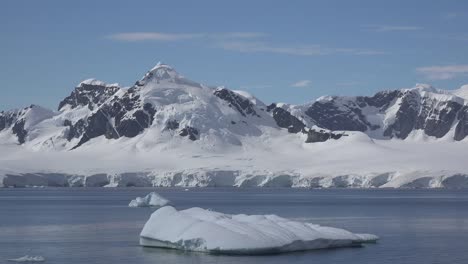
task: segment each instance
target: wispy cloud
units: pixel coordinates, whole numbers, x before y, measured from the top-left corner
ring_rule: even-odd
[[[288,44],[282,45],[278,45],[263,40],[268,34],[260,32],[235,32],[213,33],[174,33],[152,32],[126,32],[108,35],[106,38],[116,41],[131,42],[139,42],[152,41],[167,42],[188,40],[192,40],[196,39],[204,41],[209,45],[227,50],[248,53],[259,53],[257,52],[284,54],[303,56],[312,56],[334,54],[363,55],[375,55],[384,54],[384,52],[366,49],[348,48],[342,48],[324,47],[320,45],[292,45]]]
[[[226,41],[218,43],[218,46],[226,50],[236,51],[240,52],[249,53],[256,53],[260,52],[267,53],[273,53],[293,55],[306,56],[315,56],[320,55],[339,54],[362,55],[375,55],[384,54],[384,52],[379,51],[371,50],[348,48],[329,48],[318,45],[285,45],[279,46],[271,44],[266,42],[252,41]]]
[[[257,38],[262,37],[267,35],[265,33],[255,32],[238,32],[216,33],[174,33],[152,32],[126,32],[120,33],[113,34],[106,36],[106,38],[118,41],[134,42],[151,41],[177,41],[193,39],[202,38],[209,39],[207,38],[216,39],[246,39]]]
[[[301,88],[308,87],[310,86],[311,82],[310,80],[301,80],[296,82],[292,84],[291,83],[291,87]]]
[[[433,66],[421,67],[416,69],[417,72],[424,75],[426,78],[434,80],[446,80],[468,75],[468,65],[448,65],[446,66]]]
[[[406,26],[388,25],[363,25],[362,27],[367,29],[371,31],[378,32],[383,32],[402,31],[414,31],[421,30],[424,28],[417,26]]]
[[[112,34],[105,37],[107,38],[119,41],[135,42],[144,41],[175,41],[191,39],[203,37],[203,34],[185,33],[172,33],[150,32],[128,32],[126,33],[122,33]]]
[[[268,35],[266,33],[258,32],[228,32],[228,33],[208,34],[208,36],[216,38],[222,37],[220,38],[226,38],[245,39],[250,39],[264,37]]]
[[[444,19],[448,19],[449,20],[461,18],[465,17],[467,13],[457,12],[448,12],[450,13],[446,13],[442,14],[442,16]]]
[[[243,85],[238,88],[242,89],[264,89],[273,87],[272,85],[266,84],[255,84],[251,85]]]

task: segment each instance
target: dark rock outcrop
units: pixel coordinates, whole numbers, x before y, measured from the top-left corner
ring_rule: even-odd
[[[468,133],[465,129],[465,120],[464,107],[460,102],[460,98],[452,98],[448,97],[441,99],[430,95],[423,90],[417,89],[409,89],[407,90],[383,91],[369,97],[364,96],[354,97],[330,97],[314,102],[305,112],[312,122],[320,127],[331,130],[342,130],[369,132],[381,128],[383,129],[382,136],[390,138],[395,137],[401,139],[406,139],[411,132],[418,130],[422,130],[426,135],[438,138],[444,137],[456,123],[456,129],[454,139],[459,140],[465,138]],[[379,123],[371,123],[364,111],[370,111],[374,111],[383,116],[389,111],[395,111],[394,117],[391,117],[392,122],[387,124]]]
[[[8,112],[1,111],[0,114],[0,131],[1,131],[10,127],[16,122],[17,117],[17,113],[14,111],[6,111]]]
[[[80,83],[69,96],[65,98],[59,103],[58,110],[60,110],[68,104],[72,110],[73,109],[79,106],[87,106],[91,110],[95,109],[114,95],[121,88],[117,86],[111,86],[105,85],[100,82],[96,82],[96,84],[91,82],[89,83]]]
[[[177,130],[179,127],[179,122],[178,122],[175,120],[169,120],[166,122],[165,129],[170,130]]]
[[[280,107],[278,107],[273,103],[267,107],[267,111],[272,113],[273,118],[278,126],[282,128],[287,128],[289,133],[298,133],[304,130],[305,126],[305,124],[286,110]]]
[[[463,140],[468,134],[468,106],[465,106],[459,111],[458,116],[458,123],[456,127],[455,132],[454,139],[458,141]]]
[[[136,88],[129,88],[122,97],[115,97],[101,106],[88,117],[79,124],[80,126],[84,123],[85,128],[79,143],[73,148],[76,148],[93,138],[104,135],[107,139],[116,139],[122,137],[133,137],[137,135],[152,124],[156,111],[152,105],[148,103],[143,104],[136,92]]]
[[[183,137],[187,137],[187,135],[189,139],[193,141],[197,140],[199,136],[199,131],[195,128],[188,126],[187,126],[181,130],[179,134],[179,135]]]
[[[18,141],[21,145],[22,144],[24,143],[27,135],[27,131],[25,129],[25,121],[26,120],[23,119],[19,120],[13,125],[12,130],[13,134],[17,135]]]
[[[340,98],[334,97],[328,101],[318,101],[312,104],[310,108],[306,110],[305,114],[309,116],[314,121],[317,126],[331,130],[339,130],[362,131],[366,131],[370,125],[370,124],[362,113],[360,107],[354,101],[350,101],[340,107],[334,102]]]
[[[311,128],[307,128],[305,124],[300,120],[294,116],[288,111],[280,107],[273,103],[267,107],[267,111],[272,113],[273,118],[279,127],[283,128],[287,128],[289,133],[298,133],[300,132],[307,135],[306,143],[324,142],[330,139],[340,139],[343,134],[340,134],[329,131],[323,130],[316,130]]]
[[[245,117],[248,115],[260,117],[255,111],[255,107],[250,100],[230,90],[223,88],[219,88],[214,91],[214,95],[227,102],[229,106],[235,108],[239,113]]]
[[[319,130],[319,131],[312,129],[310,129],[304,132],[307,134],[306,144],[307,143],[324,142],[330,139],[336,139],[334,140],[340,139],[344,134],[343,133],[341,134],[323,130]]]

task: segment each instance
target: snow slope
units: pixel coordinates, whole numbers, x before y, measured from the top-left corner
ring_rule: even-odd
[[[140,235],[140,244],[144,246],[180,249],[181,250],[228,254],[259,254],[289,252],[317,249],[355,246],[363,243],[376,241],[378,236],[367,234],[354,234],[346,230],[293,221],[273,215],[230,215],[198,208],[192,208],[180,211],[170,206],[166,206],[155,211],[145,225]]]

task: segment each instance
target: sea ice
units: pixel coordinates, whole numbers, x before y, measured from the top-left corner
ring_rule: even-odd
[[[133,200],[129,203],[129,207],[160,207],[169,204],[169,200],[166,199],[161,196],[155,192],[154,192],[149,193],[149,194],[142,198],[143,197],[138,197]]]
[[[170,248],[182,250],[224,254],[265,254],[328,248],[357,246],[367,242],[375,242],[379,237],[369,234],[355,234],[342,229],[321,226],[309,223],[293,221],[274,215],[247,215],[243,214],[235,215],[225,214],[200,208],[192,208],[179,211],[171,206],[165,206],[155,211],[145,225],[140,235],[140,246]]]
[[[19,258],[13,259],[8,259],[8,261],[15,262],[44,262],[45,260],[45,258],[41,256],[32,256],[26,255],[24,256]]]

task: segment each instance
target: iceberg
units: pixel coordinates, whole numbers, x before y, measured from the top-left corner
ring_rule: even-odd
[[[149,193],[149,194],[142,198],[143,197],[138,197],[133,200],[129,203],[129,207],[161,207],[166,205],[169,204],[169,200],[166,199],[161,196],[155,192],[154,192]]]
[[[243,214],[235,215],[225,214],[196,207],[179,211],[171,206],[165,206],[153,212],[150,218],[143,227],[140,236],[140,245],[147,247],[155,247],[204,252],[216,254],[234,254],[243,255],[270,254],[317,249],[360,246],[364,243],[377,241],[378,237],[370,234],[357,234],[341,229],[317,225],[309,223],[294,221],[274,215],[247,215]]]
[[[44,262],[45,260],[45,258],[41,256],[32,256],[26,255],[24,256],[19,258],[13,259],[8,259],[8,261],[15,262]]]

